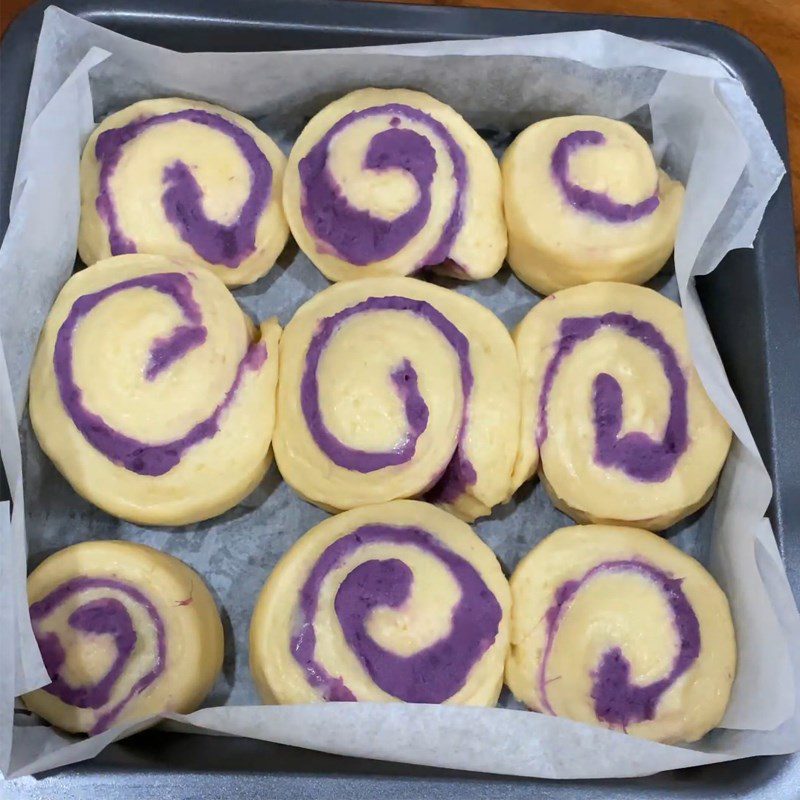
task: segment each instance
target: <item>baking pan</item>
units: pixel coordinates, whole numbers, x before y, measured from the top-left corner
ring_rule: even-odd
[[[159,796],[205,800],[227,796],[239,799],[276,797],[357,798],[472,798],[511,797],[595,800],[602,798],[736,798],[780,800],[800,799],[800,755],[756,758],[622,781],[549,781],[467,773],[341,757],[245,739],[148,731],[109,747],[95,760],[4,786],[12,798],[79,798],[100,796],[112,800]],[[680,20],[357,3],[331,0],[171,0],[62,0],[58,5],[73,14],[136,39],[181,51],[255,51],[384,44],[553,32],[599,28],[700,53],[718,59],[745,84],[784,160],[788,152],[783,93],[777,72],[760,50],[733,30],[711,23]],[[730,252],[719,269],[697,283],[706,314],[731,382],[774,481],[775,493],[769,512],[795,596],[800,598],[800,421],[794,404],[800,396],[800,306],[789,182],[786,178],[770,202],[753,249]],[[0,46],[0,107],[0,233],[7,227],[9,198],[36,43],[46,2],[32,5],[11,25]]]

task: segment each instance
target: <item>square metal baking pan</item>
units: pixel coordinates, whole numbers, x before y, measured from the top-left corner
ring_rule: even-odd
[[[98,797],[114,800],[159,796],[205,800],[223,797],[403,798],[408,797],[478,798],[511,797],[595,800],[602,798],[739,798],[800,799],[800,756],[756,758],[623,781],[550,781],[483,775],[348,758],[237,738],[181,735],[150,730],[108,748],[96,759],[29,780],[0,786],[0,795],[42,799]],[[746,86],[785,161],[788,153],[783,94],[778,74],[761,51],[735,31],[710,23],[681,20],[373,4],[322,0],[61,0],[60,7],[85,19],[139,40],[181,51],[257,51],[382,44],[539,33],[600,28],[710,56],[724,63]],[[800,418],[795,405],[800,396],[800,304],[789,179],[785,178],[769,205],[753,250],[732,251],[712,276],[698,280],[701,299],[729,376],[774,481],[775,495],[769,512],[795,595],[800,599]],[[7,228],[10,191],[36,44],[46,3],[38,1],[12,24],[0,45],[0,106],[0,233]]]

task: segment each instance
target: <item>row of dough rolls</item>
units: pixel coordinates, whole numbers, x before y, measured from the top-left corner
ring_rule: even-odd
[[[516,697],[532,709],[664,742],[694,741],[719,724],[727,705],[736,666],[735,634],[726,597],[709,573],[696,561],[653,533],[633,528],[592,525],[563,528],[546,537],[517,566],[508,584],[493,553],[467,525],[431,505],[413,501],[397,501],[341,513],[308,531],[277,563],[257,602],[250,627],[250,663],[254,681],[265,703],[300,703],[330,701],[408,702],[495,706],[504,679]]]
[[[272,445],[281,474],[302,496],[330,511],[397,499],[425,497],[469,521],[488,514],[538,471],[557,506],[578,521],[621,523],[660,531],[699,508],[711,495],[731,442],[731,431],[706,394],[692,363],[680,307],[652,290],[625,284],[597,283],[560,291],[532,308],[511,336],[493,312],[462,294],[410,278],[373,278],[335,284],[300,307],[282,334],[274,318],[255,327],[217,277],[161,257],[132,255],[105,260],[73,276],[59,295],[42,331],[31,374],[29,414],[42,448],[80,494],[115,516],[144,524],[185,524],[217,515],[237,504],[266,474]]]
[[[234,506],[260,482],[269,466],[272,440],[283,477],[306,497],[328,509],[425,494],[469,519],[489,513],[493,505],[508,500],[518,443],[520,404],[518,371],[513,343],[503,324],[480,304],[456,293],[412,279],[372,279],[335,285],[300,308],[283,335],[274,318],[255,327],[220,281],[210,273],[154,256],[128,255],[105,260],[73,276],[60,293],[46,321],[35,356],[30,381],[30,416],[41,447],[80,494],[115,516],[143,524],[180,525],[214,516]],[[276,388],[279,382],[279,415],[275,426]]]
[[[265,703],[355,702],[360,701],[495,706],[504,682],[531,709],[664,742],[694,741],[719,724],[727,705],[736,668],[735,636],[726,596],[700,564],[658,536],[640,529],[592,525],[561,528],[544,539],[517,565],[509,584],[492,550],[463,522],[430,504],[404,500],[354,509],[331,517],[301,536],[273,569],[255,605],[250,628],[250,667],[256,687]],[[186,713],[201,705],[223,663],[223,633],[218,611],[201,577],[179,560],[145,546],[120,540],[77,544],[48,557],[30,576],[28,586],[31,620],[52,683],[23,698],[30,709],[64,730],[96,734],[114,725],[169,712]]]
[[[593,116],[558,117],[533,124],[518,136],[502,158],[502,170],[487,143],[454,109],[424,93],[410,90],[365,88],[328,103],[307,123],[286,159],[274,142],[250,121],[226,109],[200,101],[172,98],[140,101],[107,117],[89,138],[81,162],[82,205],[79,252],[86,265],[120,254],[143,253],[177,258],[210,269],[230,287],[253,282],[271,269],[291,233],[302,250],[325,276],[334,281],[377,276],[406,276],[428,269],[472,281],[493,276],[507,257],[518,278],[543,293],[600,279],[644,283],[662,267],[672,252],[683,201],[683,187],[657,167],[647,142],[627,123]]]

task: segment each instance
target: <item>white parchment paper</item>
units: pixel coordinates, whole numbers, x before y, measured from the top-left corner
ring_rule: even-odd
[[[206,577],[222,610],[227,643],[223,674],[203,709],[187,716],[172,716],[165,724],[198,733],[229,733],[346,754],[472,770],[555,778],[630,776],[760,754],[800,750],[800,620],[765,511],[772,493],[769,477],[723,369],[694,289],[692,276],[713,270],[727,250],[751,245],[765,206],[784,174],[783,165],[743,87],[714,60],[600,31],[338,51],[235,54],[180,54],[136,42],[51,8],[46,14],[36,58],[12,200],[11,223],[0,253],[0,449],[12,492],[13,514],[0,504],[0,765],[11,778],[87,759],[132,729],[116,728],[87,740],[59,733],[13,705],[15,696],[48,682],[30,628],[25,595],[26,547],[32,565],[59,548],[89,538],[126,538],[154,545],[183,559]],[[506,695],[497,710],[405,705],[343,704],[285,707],[260,707],[247,670],[247,625],[257,593],[278,557],[325,513],[298,499],[274,470],[246,502],[216,520],[183,529],[141,528],[112,518],[78,498],[36,446],[25,411],[28,371],[39,330],[56,294],[74,267],[78,220],[78,158],[95,119],[142,98],[181,94],[223,104],[257,121],[286,151],[311,114],[346,91],[368,85],[419,88],[454,106],[501,152],[514,133],[537,119],[568,113],[593,113],[627,119],[653,138],[655,152],[672,174],[687,183],[686,204],[675,253],[675,273],[662,273],[651,285],[683,303],[693,357],[706,388],[737,434],[714,502],[701,514],[668,532],[673,542],[705,563],[729,595],[741,656],[731,703],[721,727],[693,746],[673,747],[522,710]],[[476,528],[510,571],[537,540],[568,520],[553,509],[540,485],[529,485]],[[269,275],[235,295],[256,319],[277,313],[284,325],[296,308],[328,283],[292,245]],[[497,278],[471,285],[447,284],[489,306],[511,326],[539,299],[504,269]]]

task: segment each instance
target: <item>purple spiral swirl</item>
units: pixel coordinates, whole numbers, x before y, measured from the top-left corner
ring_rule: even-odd
[[[367,560],[357,565],[344,578],[335,595],[334,608],[346,642],[376,685],[392,696],[406,702],[441,703],[456,694],[464,685],[473,666],[494,642],[502,617],[502,610],[496,598],[473,566],[426,531],[418,527],[370,524],[362,526],[329,545],[313,566],[300,591],[299,622],[290,644],[293,657],[303,670],[308,683],[321,691],[325,699],[331,701],[353,701],[357,699],[340,676],[334,676],[317,660],[315,619],[322,585],[326,578],[362,548],[376,543],[415,547],[434,557],[446,567],[458,585],[460,597],[452,612],[450,632],[441,639],[410,656],[397,655],[377,643],[367,631],[366,622],[372,611],[377,607],[401,608],[410,596],[415,577],[410,568],[399,558]]]
[[[469,342],[462,332],[441,312],[425,301],[396,296],[368,298],[331,316],[320,320],[307,350],[300,389],[300,402],[307,427],[317,446],[336,465],[352,471],[367,473],[407,463],[414,458],[418,439],[428,427],[429,409],[418,388],[418,374],[407,358],[397,365],[390,378],[403,402],[407,423],[407,436],[390,451],[376,452],[352,448],[341,442],[327,427],[323,419],[318,378],[319,363],[324,350],[344,322],[360,314],[378,311],[390,311],[413,314],[427,322],[443,336],[458,357],[464,406],[456,449],[443,472],[432,480],[429,498],[447,502],[454,500],[466,486],[474,484],[477,478],[475,470],[463,451],[463,435],[467,419],[467,411],[474,381],[469,355]]]
[[[595,461],[602,466],[619,469],[635,480],[652,483],[666,481],[689,445],[687,395],[687,381],[674,350],[655,326],[632,315],[615,312],[609,312],[599,316],[561,319],[559,337],[555,344],[555,352],[546,366],[539,402],[539,419],[537,442],[540,448],[548,437],[548,405],[550,393],[560,366],[579,343],[587,340],[605,328],[613,328],[642,343],[657,354],[670,386],[670,411],[663,438],[658,442],[643,432],[630,432],[621,437],[623,396],[619,383],[610,375],[601,372],[594,378],[592,399],[595,436]]]
[[[75,301],[57,334],[53,358],[54,370],[61,400],[65,411],[88,443],[110,460],[139,475],[158,476],[163,475],[177,465],[187,450],[202,441],[213,437],[219,430],[221,417],[234,398],[246,372],[259,369],[267,358],[266,344],[259,341],[251,344],[237,367],[233,382],[210,416],[196,424],[184,435],[167,442],[145,443],[126,435],[110,426],[103,418],[86,407],[81,389],[76,383],[73,366],[73,338],[80,323],[96,306],[115,294],[137,288],[144,288],[165,295],[174,301],[183,315],[184,323],[175,328],[168,337],[155,340],[151,347],[149,361],[144,370],[145,379],[152,381],[165,369],[192,350],[206,342],[207,330],[203,323],[201,310],[194,298],[189,277],[181,273],[157,273],[132,278],[80,297]]]
[[[444,145],[452,165],[452,176],[456,185],[455,199],[437,243],[414,268],[419,269],[444,262],[464,222],[464,197],[466,192],[468,171],[465,155],[445,126],[431,115],[407,105],[392,103],[349,113],[337,121],[300,161],[298,166],[302,192],[301,209],[306,226],[320,244],[345,261],[356,266],[363,266],[390,258],[402,250],[427,224],[431,210],[431,186],[438,171],[445,170],[445,166],[438,163],[435,149],[425,135],[405,125],[412,123],[423,126]],[[388,220],[352,206],[330,170],[330,147],[336,136],[364,118],[389,115],[389,127],[372,137],[361,168],[380,172],[392,169],[404,171],[417,184],[418,196],[413,206],[395,219]]]
[[[223,116],[199,109],[186,109],[165,114],[137,119],[122,127],[106,130],[98,136],[95,146],[95,155],[100,165],[99,192],[95,202],[98,213],[107,225],[111,255],[137,253],[136,243],[126,236],[121,228],[110,182],[128,144],[146,131],[155,127],[185,121],[204,126],[223,133],[232,140],[248,165],[250,172],[250,190],[235,222],[225,225],[209,218],[203,208],[203,193],[189,166],[179,159],[166,166],[163,171],[162,207],[167,218],[181,238],[203,259],[210,263],[235,268],[256,249],[255,239],[258,222],[269,201],[272,183],[272,168],[267,158],[250,135]]]
[[[610,573],[632,573],[640,575],[651,582],[660,592],[668,604],[679,643],[678,652],[666,677],[642,686],[630,683],[631,665],[619,647],[613,647],[604,653],[599,664],[592,674],[592,687],[591,694],[597,719],[624,729],[631,724],[654,719],[659,701],[664,694],[692,665],[700,655],[701,639],[699,622],[691,604],[681,588],[682,581],[640,560],[615,560],[601,563],[591,569],[580,579],[567,581],[556,590],[553,603],[545,614],[546,628],[545,646],[539,669],[539,690],[544,710],[551,715],[555,713],[548,699],[547,690],[548,681],[547,668],[559,625],[581,588],[598,576]]]
[[[42,599],[32,604],[29,610],[35,636],[51,683],[43,689],[68,705],[83,709],[91,709],[99,712],[90,733],[94,735],[108,728],[123,709],[131,700],[156,681],[165,669],[167,650],[164,622],[154,605],[139,589],[117,580],[104,578],[78,577],[63,583]],[[137,644],[138,636],[132,619],[124,603],[113,596],[96,598],[79,605],[68,617],[67,623],[71,629],[86,637],[107,636],[113,639],[116,654],[111,666],[96,683],[76,686],[69,683],[62,672],[67,656],[58,633],[42,631],[42,623],[60,606],[74,596],[95,589],[107,589],[124,594],[131,601],[143,608],[152,623],[155,633],[155,648],[153,666],[137,679],[123,697],[111,707],[107,708],[117,684],[128,666]]]
[[[576,130],[559,140],[551,156],[551,175],[569,204],[579,211],[592,214],[608,222],[618,223],[635,221],[653,213],[659,205],[658,187],[654,190],[653,194],[637,204],[626,204],[616,202],[607,194],[586,189],[575,183],[569,178],[569,161],[572,154],[578,149],[588,146],[600,146],[606,143],[606,137],[598,131],[592,130]]]

